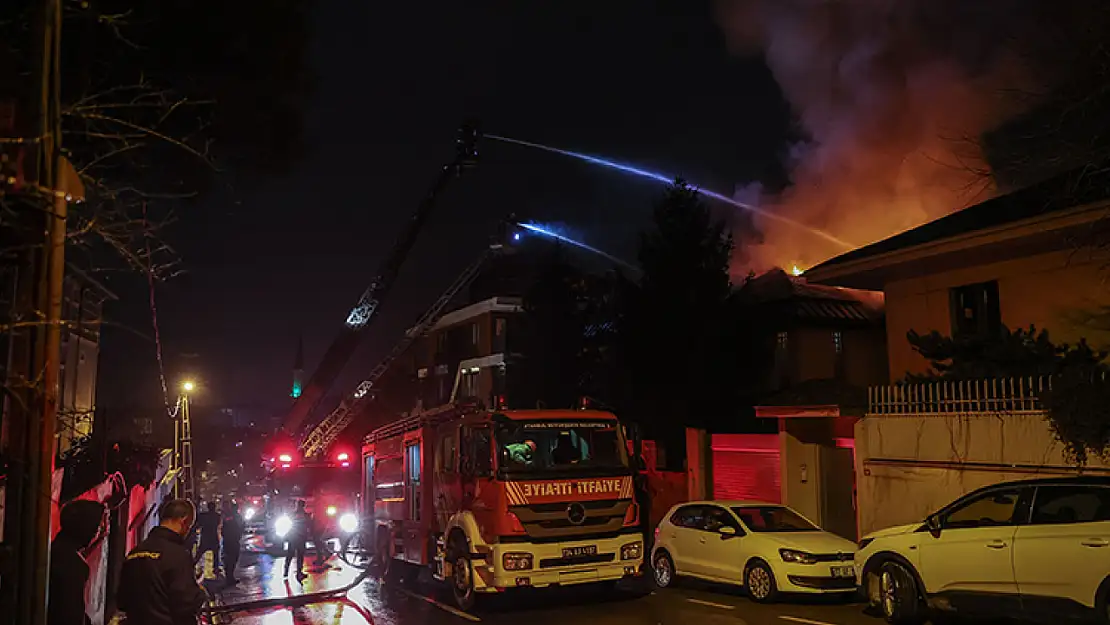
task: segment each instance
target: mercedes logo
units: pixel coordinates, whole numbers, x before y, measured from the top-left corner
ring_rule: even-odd
[[[576,502],[568,505],[567,510],[567,517],[570,523],[574,525],[581,525],[586,519],[586,510],[582,504]]]

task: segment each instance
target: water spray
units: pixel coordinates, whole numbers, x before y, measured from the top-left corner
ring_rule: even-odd
[[[642,169],[636,167],[581,153],[561,149],[537,143],[497,135],[487,134],[486,138],[541,150],[573,158],[666,184],[674,183],[674,177]],[[695,187],[694,191],[702,195],[731,205],[737,208],[753,212],[771,220],[777,221],[808,232],[848,250],[856,248],[855,246],[824,231],[806,225],[794,220],[746,203],[740,202],[730,197],[714,191]],[[576,242],[566,241],[573,244],[578,245]],[[590,250],[603,254],[598,250]]]
[[[519,227],[534,233],[557,240],[598,255],[614,263],[633,271],[639,271],[637,267],[604,251],[579,241],[570,238],[538,225],[530,223],[519,223]]]

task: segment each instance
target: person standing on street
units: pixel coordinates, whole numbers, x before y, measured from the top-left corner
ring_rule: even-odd
[[[199,563],[207,552],[212,552],[214,561],[213,570],[218,571],[221,565],[220,558],[220,539],[219,534],[221,518],[214,501],[208,501],[206,507],[206,511],[197,516],[197,526],[199,533],[199,545],[194,560],[194,564]]]
[[[99,501],[77,500],[66,504],[60,511],[60,530],[51,545],[48,618],[48,625],[91,625],[86,610],[86,587],[90,571],[82,552],[90,546],[97,537],[103,524],[106,507]]]
[[[197,515],[194,505],[190,501],[177,499],[164,503],[159,512],[160,523],[127,557],[122,568],[119,588],[118,607],[127,614],[128,625],[196,625],[199,613],[206,600],[206,594],[196,580],[194,561],[185,545],[185,539],[190,533]]]
[[[295,556],[297,562],[297,575],[298,579],[305,577],[303,568],[306,545],[311,523],[311,518],[306,509],[305,501],[299,500],[294,514],[292,518],[292,526],[286,540],[288,544],[285,558],[284,571],[284,577],[288,577],[291,564]]]
[[[240,553],[243,530],[243,520],[239,512],[238,503],[232,502],[229,510],[222,522],[223,554],[223,561],[225,569],[225,577],[228,585],[235,585],[238,581],[235,575]]]

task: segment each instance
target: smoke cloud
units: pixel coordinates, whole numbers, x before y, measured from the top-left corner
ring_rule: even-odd
[[[1031,0],[987,1],[945,0],[719,0],[718,19],[734,54],[762,54],[791,106],[807,139],[791,147],[786,157],[792,185],[780,194],[769,195],[755,185],[739,188],[736,196],[857,245],[867,244],[989,198],[996,192],[980,142],[982,135],[1029,106],[1029,95],[1040,79],[1013,46],[1035,30]],[[735,263],[738,272],[796,265],[805,268],[845,251],[805,231],[753,216],[756,233],[743,228],[736,235],[741,249]]]

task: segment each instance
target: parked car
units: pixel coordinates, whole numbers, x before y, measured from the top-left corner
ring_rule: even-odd
[[[1012,616],[1025,620],[1060,623],[1071,616],[1110,624],[1110,477],[1068,477],[1000,483],[976,490],[927,517],[924,522],[886,529],[861,538],[856,561],[859,577],[872,607],[894,625],[921,625],[932,611],[956,612],[970,616]]]
[[[743,586],[752,599],[759,602],[772,602],[781,593],[851,593],[857,591],[853,561],[856,545],[845,539],[822,530],[793,509],[779,504],[744,501],[703,501],[677,505],[672,508],[657,529],[652,559],[654,578],[659,587],[670,586],[678,575],[709,581]]]

